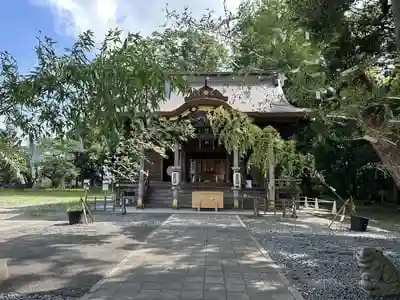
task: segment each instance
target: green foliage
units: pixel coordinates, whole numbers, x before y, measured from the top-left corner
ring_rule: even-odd
[[[0,54],[0,113],[10,123],[35,136],[55,133],[60,136],[73,132],[69,138],[75,140],[82,137],[87,145],[86,152],[75,155],[90,165],[97,165],[108,155],[108,164],[117,177],[132,179],[138,175],[139,161],[144,149],[153,149],[162,154],[168,149],[172,149],[176,139],[188,139],[194,133],[189,123],[159,122],[153,115],[164,95],[166,78],[170,77],[174,90],[187,91],[183,76],[167,74],[182,71],[198,72],[231,69],[242,71],[274,69],[287,75],[284,90],[289,100],[299,106],[313,109],[312,121],[306,132],[297,134],[298,144],[291,141],[282,143],[271,128],[259,129],[240,113],[218,110],[209,114],[214,132],[230,152],[237,147],[242,156],[251,151],[255,160],[263,168],[267,167],[266,146],[274,145],[278,173],[300,174],[302,165],[312,164],[311,156],[296,156],[296,148],[315,155],[318,169],[323,168],[328,176],[344,177],[337,169],[351,157],[358,158],[348,141],[366,135],[378,140],[374,146],[381,155],[389,153],[385,166],[400,165],[400,158],[397,146],[399,131],[395,121],[399,120],[398,112],[399,70],[396,66],[399,54],[395,51],[394,23],[388,0],[379,0],[361,3],[353,0],[286,0],[244,1],[236,14],[227,13],[223,18],[214,18],[211,12],[196,21],[186,9],[182,14],[167,12],[168,21],[162,32],[156,32],[147,37],[131,34],[124,40],[119,30],[109,31],[100,48],[96,48],[92,31],[82,33],[70,49],[60,50],[54,41],[46,37],[40,38],[36,51],[39,64],[28,74],[19,74],[17,63],[8,52]],[[4,148],[0,153],[5,157],[1,162],[16,170],[26,168],[22,154],[7,150],[7,142],[2,142]],[[355,174],[369,163],[359,159],[348,173]],[[117,160],[113,155],[122,149],[127,158]],[[101,145],[99,151],[90,151],[91,145]],[[373,158],[370,150],[368,158]]]
[[[226,110],[221,106],[209,112],[207,116],[215,136],[218,136],[219,143],[223,144],[227,151],[230,153],[235,149],[237,149],[240,155],[244,155],[251,150],[255,142],[256,133],[258,129],[245,114],[235,110]]]
[[[263,173],[266,178],[267,176],[271,165],[275,167],[276,176],[282,178],[286,177],[301,179],[306,174],[313,174],[314,170],[314,157],[310,154],[303,154],[298,151],[296,141],[291,139],[287,141],[282,139],[277,130],[270,126],[268,126],[260,130],[259,130],[255,138],[255,142],[252,150],[252,154],[250,157],[249,164],[257,166]],[[267,149],[272,148],[272,153]]]
[[[4,81],[1,87],[7,97],[14,99],[20,97],[22,102],[34,103],[38,109],[30,120],[30,127],[25,129],[30,133],[41,136],[51,132],[62,136],[74,129],[79,136],[84,138],[88,137],[98,143],[102,143],[111,153],[117,144],[126,143],[126,133],[130,135],[130,149],[125,149],[132,158],[141,156],[142,146],[151,149],[166,148],[166,143],[161,138],[171,133],[154,118],[154,113],[164,98],[166,78],[170,80],[173,88],[179,92],[186,89],[182,76],[168,74],[170,70],[165,61],[164,53],[160,52],[156,39],[146,38],[131,33],[122,41],[122,33],[117,30],[109,30],[100,48],[96,49],[93,33],[89,31],[82,33],[70,49],[66,49],[62,52],[58,51],[56,42],[49,38],[40,39],[36,50],[38,65],[27,75],[19,75],[15,69],[9,68],[6,75],[14,80],[11,85],[8,81]],[[53,178],[60,178],[61,174],[55,174],[55,167],[61,163],[58,156],[51,155],[51,159],[47,157],[46,166],[53,166],[44,173]],[[63,161],[62,173],[75,174],[70,161]],[[13,61],[9,54],[3,53],[7,61]],[[188,130],[184,129],[182,133],[183,138]],[[127,120],[131,120],[130,126],[126,126]],[[126,170],[132,165],[125,165]],[[4,62],[2,69],[6,67]]]
[[[52,182],[53,187],[59,187],[63,188],[66,182],[75,179],[79,173],[79,169],[74,164],[74,152],[76,152],[79,146],[77,141],[57,139],[42,139],[38,146],[38,151],[40,155],[40,159],[37,164],[41,175],[50,179]]]
[[[235,27],[236,38],[234,52],[236,60],[235,64],[241,69],[274,69],[283,72],[297,71],[303,67],[308,68],[311,66],[320,64],[320,56],[318,48],[307,39],[305,30],[290,22],[291,13],[288,6],[283,1],[275,0],[265,0],[261,1],[250,1],[241,5],[238,12]]]
[[[265,177],[267,177],[270,165],[271,163],[274,167],[278,161],[279,163],[279,156],[276,158],[276,154],[280,153],[283,149],[284,142],[281,138],[277,130],[271,126],[267,126],[266,128],[260,129],[256,132],[255,138],[255,142],[252,148],[252,153],[250,157],[249,164],[257,167],[261,170]],[[270,155],[270,148],[272,148],[272,152],[273,156]]]
[[[13,128],[9,127],[0,131],[0,155],[1,181],[3,183],[19,182],[23,181],[23,174],[28,171],[28,155],[27,150],[21,144],[21,139],[17,135],[16,131]]]
[[[230,152],[237,148],[242,156],[250,153],[249,165],[253,165],[259,168],[266,178],[271,164],[276,168],[278,177],[288,176],[297,178],[301,178],[307,170],[310,175],[313,171],[315,165],[311,154],[303,155],[296,148],[296,143],[294,140],[286,141],[281,138],[277,130],[270,126],[261,129],[252,123],[250,119],[243,113],[233,110],[227,110],[222,107],[209,112],[207,116],[209,120],[214,133],[218,138],[220,143]],[[268,149],[272,147],[274,155],[272,157]]]
[[[226,70],[229,66],[230,57],[227,45],[221,34],[224,21],[222,18],[215,18],[210,10],[208,11],[198,19],[194,18],[191,11],[186,8],[182,13],[175,11],[166,10],[167,14],[166,16],[167,20],[162,32],[154,32],[150,38],[157,44],[160,52],[165,59],[165,63],[168,67],[178,71],[195,72],[213,72]]]
[[[180,121],[168,121],[159,119],[155,117],[148,120],[148,125],[146,134],[136,135],[136,131],[132,130],[122,137],[117,145],[109,155],[105,162],[108,169],[117,181],[125,179],[132,181],[137,181],[140,170],[140,159],[145,159],[144,154],[144,150],[152,150],[164,157],[167,150],[173,150],[175,146],[176,142],[184,142],[189,138],[194,136],[194,129],[188,120]],[[132,121],[129,128],[134,128],[136,122]]]
[[[266,0],[257,2],[252,0],[240,7],[236,20],[236,35],[232,35],[232,40],[236,65],[235,69],[260,69],[273,68],[286,73],[287,78],[284,89],[289,100],[299,106],[313,109],[312,120],[307,138],[309,151],[319,148],[329,147],[330,140],[336,140],[341,146],[365,135],[375,138],[377,142],[374,146],[398,183],[400,171],[392,167],[400,164],[399,152],[395,145],[398,140],[398,130],[391,121],[398,119],[398,109],[396,89],[398,70],[389,65],[397,62],[397,54],[395,50],[394,25],[389,3],[385,0],[360,3],[352,0],[329,1],[323,0],[304,0],[284,1]],[[327,173],[332,172],[335,162],[328,159]],[[318,156],[317,161],[325,161],[327,156]],[[363,168],[361,164],[356,164],[355,168]],[[332,151],[341,151],[337,147]],[[307,40],[305,32],[309,32]],[[322,149],[320,153],[328,153]]]

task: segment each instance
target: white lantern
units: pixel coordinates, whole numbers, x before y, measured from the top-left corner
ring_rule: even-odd
[[[174,171],[173,173],[172,171],[171,178],[171,182],[173,186],[179,185],[180,180],[180,176],[179,172]]]
[[[233,175],[233,184],[235,188],[239,188],[241,185],[241,174],[237,172],[236,171]]]

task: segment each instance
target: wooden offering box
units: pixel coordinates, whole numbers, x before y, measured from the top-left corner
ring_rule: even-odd
[[[196,191],[192,192],[192,208],[196,208],[199,210],[202,208],[212,208],[216,210],[223,208],[224,193],[222,192],[210,191]]]

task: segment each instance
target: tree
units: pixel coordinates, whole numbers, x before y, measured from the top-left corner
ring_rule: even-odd
[[[299,106],[313,109],[313,121],[310,127],[313,131],[312,148],[323,147],[326,140],[337,132],[338,128],[344,126],[350,129],[342,139],[342,143],[366,135],[377,141],[374,146],[383,159],[387,168],[391,169],[395,179],[399,183],[396,167],[400,161],[396,156],[398,152],[394,146],[398,139],[390,121],[396,118],[395,101],[388,101],[388,84],[383,84],[380,78],[384,77],[393,90],[393,81],[388,79],[388,75],[398,72],[388,67],[388,61],[395,63],[393,25],[390,6],[386,0],[360,5],[352,1],[343,0],[332,3],[324,0],[290,1],[285,2],[270,0],[266,0],[257,3],[251,2],[240,7],[231,41],[234,46],[235,65],[236,69],[264,69],[268,67],[276,68],[280,72],[286,72],[288,78],[284,88],[288,98]],[[379,124],[371,124],[379,119]]]
[[[397,47],[400,48],[400,1],[396,0],[392,0],[392,10],[394,18],[395,24],[395,31],[396,37]]]
[[[79,173],[79,169],[74,164],[74,154],[79,148],[78,142],[72,140],[54,139],[42,139],[38,146],[38,150],[40,158],[37,164],[39,174],[51,180],[53,187],[65,188],[66,182],[69,182],[77,177]]]
[[[301,179],[305,173],[312,174],[315,172],[313,155],[300,153],[296,146],[296,142],[293,140],[286,141],[282,139],[277,130],[270,126],[264,128],[260,128],[251,122],[251,121],[245,114],[235,110],[227,110],[222,107],[209,112],[207,116],[215,136],[218,136],[219,142],[224,145],[228,152],[232,152],[236,148],[242,157],[249,156],[248,167],[253,165],[261,171],[265,178],[269,178],[271,174],[270,172],[272,167],[275,174],[275,168],[278,176],[282,178],[287,176],[292,178]]]
[[[12,127],[9,126],[4,129],[0,130],[0,158],[2,183],[8,183],[6,184],[15,183],[26,183],[24,177],[28,170],[28,151],[22,145],[22,141],[18,136],[16,132]]]
[[[163,63],[167,69],[189,72],[212,72],[219,71],[228,65],[228,50],[226,46],[215,38],[211,33],[199,24],[189,21],[175,12],[169,12],[168,16],[170,25],[166,25],[164,31],[158,32],[154,32],[148,39],[148,41],[155,44],[159,53],[164,58]]]
[[[159,133],[168,134],[153,117],[160,101],[164,99],[166,78],[169,79],[173,88],[179,91],[185,91],[185,83],[180,75],[169,74],[170,70],[166,68],[162,54],[158,51],[157,44],[152,41],[135,34],[129,34],[125,40],[121,40],[121,31],[115,30],[108,32],[99,50],[95,48],[93,33],[89,31],[82,33],[72,47],[62,52],[58,51],[56,42],[49,38],[40,39],[36,50],[38,65],[29,75],[21,75],[14,69],[9,72],[14,81],[12,85],[3,83],[2,90],[11,99],[21,98],[30,103],[37,103],[40,108],[32,117],[38,127],[54,133],[61,137],[73,128],[83,136],[88,131],[97,142],[105,144],[111,153],[128,132],[133,139],[131,145],[140,145],[148,149],[159,149],[172,146],[159,139]],[[143,149],[134,146],[130,151],[140,158]],[[31,128],[38,137],[43,133]],[[10,56],[5,53],[6,57],[11,60]],[[142,142],[134,144],[134,140]]]

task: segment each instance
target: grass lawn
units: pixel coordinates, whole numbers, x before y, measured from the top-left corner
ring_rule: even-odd
[[[0,189],[0,208],[9,208],[15,206],[35,206],[58,205],[63,205],[75,201],[79,201],[81,197],[84,197],[85,193],[83,189],[60,190],[54,189]],[[102,191],[98,189],[89,191],[88,195],[92,197],[96,196],[99,197],[103,197]]]

